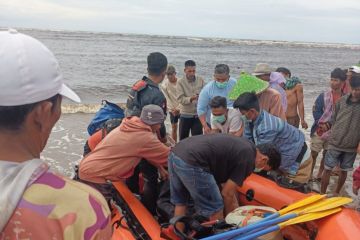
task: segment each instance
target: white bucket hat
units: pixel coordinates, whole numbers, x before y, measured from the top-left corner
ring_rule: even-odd
[[[7,31],[0,31],[0,106],[16,106],[34,103],[48,99],[57,94],[62,95],[76,102],[80,102],[79,96],[63,83],[63,79],[57,60],[47,47],[37,40],[27,35],[19,33],[12,28]]]

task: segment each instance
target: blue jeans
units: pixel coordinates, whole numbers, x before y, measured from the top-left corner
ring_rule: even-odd
[[[197,213],[203,216],[208,217],[221,210],[224,208],[222,197],[217,184],[213,175],[199,167],[188,164],[178,157],[173,153],[169,154],[168,169],[170,177],[170,182],[171,202],[175,205],[187,205],[190,195],[193,200]]]

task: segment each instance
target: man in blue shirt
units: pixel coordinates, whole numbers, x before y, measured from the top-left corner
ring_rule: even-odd
[[[279,169],[281,170],[283,175],[296,182],[303,183],[307,183],[310,177],[311,173],[312,160],[310,151],[305,142],[305,136],[300,130],[290,125],[279,118],[274,116],[263,110],[260,110],[259,103],[257,96],[253,93],[243,93],[234,103],[234,108],[238,108],[242,114],[245,122],[244,136],[255,143],[257,145],[267,143],[273,143],[281,155],[281,164]]]
[[[205,85],[201,91],[198,99],[197,108],[197,113],[198,115],[204,130],[204,133],[207,134],[211,132],[210,124],[211,110],[209,104],[212,98],[216,96],[221,96],[227,98],[227,106],[232,108],[233,102],[228,97],[229,93],[236,84],[236,80],[230,77],[229,73],[230,71],[228,65],[224,64],[218,64],[215,68],[214,75],[214,79]]]

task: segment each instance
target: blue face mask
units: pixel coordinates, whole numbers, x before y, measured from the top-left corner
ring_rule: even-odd
[[[221,89],[223,89],[227,87],[228,83],[228,81],[222,82],[215,81],[216,86]]]
[[[213,122],[219,123],[222,124],[226,121],[226,119],[225,115],[215,116],[213,114]]]

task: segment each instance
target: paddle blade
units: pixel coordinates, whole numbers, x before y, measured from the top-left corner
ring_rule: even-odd
[[[293,210],[307,205],[318,201],[325,198],[326,196],[327,195],[322,195],[316,194],[296,202],[278,211],[279,215],[282,215],[289,212]]]
[[[294,224],[310,221],[322,218],[338,212],[342,210],[342,208],[338,207],[340,208],[337,208],[321,212],[315,213],[311,213],[291,219],[283,223],[281,223],[277,225],[269,227],[256,232],[253,232],[247,235],[243,235],[235,238],[237,240],[250,240],[269,233],[280,229],[287,226]]]
[[[351,198],[343,197],[332,197],[334,198],[330,198],[319,201],[307,206],[302,209],[294,211],[301,215],[308,213],[318,212],[327,210],[339,207],[350,203],[353,201]]]
[[[287,221],[279,224],[280,228],[295,224],[300,223],[306,222],[322,218],[336,213],[341,211],[343,209],[339,207],[337,208],[335,208],[328,210],[320,212],[310,213],[294,218]]]

